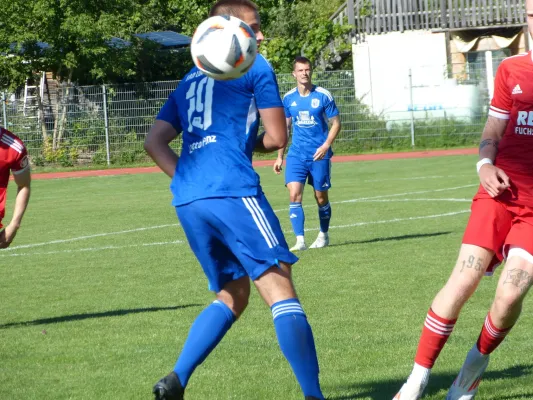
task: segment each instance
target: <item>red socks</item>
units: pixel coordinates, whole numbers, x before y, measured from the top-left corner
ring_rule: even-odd
[[[438,316],[429,308],[423,328],[415,358],[417,364],[426,368],[431,369],[452,332],[457,320],[449,320]],[[486,355],[494,351],[512,328],[501,329],[494,326],[489,313],[486,318],[477,342],[477,347],[480,353]]]
[[[512,328],[501,329],[494,326],[489,313],[486,318],[484,324],[477,342],[477,347],[480,352],[481,353],[486,355],[492,353],[499,345],[503,340],[508,333]]]
[[[429,310],[424,325],[415,358],[416,363],[426,368],[432,368],[436,360],[452,332],[457,320],[450,320],[437,316],[430,308]]]

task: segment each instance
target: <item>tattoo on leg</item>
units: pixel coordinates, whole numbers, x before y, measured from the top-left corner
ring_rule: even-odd
[[[499,144],[499,142],[498,140],[488,139],[484,139],[480,144],[479,149],[480,151],[485,147],[489,145],[491,145],[495,148],[497,149]]]
[[[508,271],[506,279],[503,284],[510,283],[520,289],[522,293],[526,292],[533,283],[533,278],[526,271],[519,269],[513,269]]]
[[[467,260],[462,260],[462,266],[460,272],[462,272],[466,268],[473,268],[477,271],[481,271],[483,266],[483,259],[481,258],[477,258],[473,255],[470,255]]]

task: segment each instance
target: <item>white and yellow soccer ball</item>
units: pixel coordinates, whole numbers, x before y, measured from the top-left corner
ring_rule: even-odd
[[[257,42],[253,30],[244,22],[236,17],[224,15],[211,17],[202,22],[195,31],[191,44],[191,53],[194,63],[204,74],[217,80],[229,80],[239,78],[249,70],[255,59],[257,52]]]

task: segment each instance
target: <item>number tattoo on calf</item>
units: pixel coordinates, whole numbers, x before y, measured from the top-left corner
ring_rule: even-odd
[[[481,258],[477,258],[473,255],[470,255],[467,260],[462,260],[462,266],[460,272],[462,272],[466,268],[473,268],[477,271],[481,271],[483,267],[483,259]]]

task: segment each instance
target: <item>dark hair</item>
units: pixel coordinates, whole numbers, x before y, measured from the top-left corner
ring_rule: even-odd
[[[312,70],[312,65],[310,60],[307,57],[303,56],[298,56],[294,59],[293,64],[293,71],[294,69],[296,64],[299,63],[304,64],[308,64],[311,68]]]
[[[210,17],[218,15],[230,15],[235,17],[240,18],[244,9],[252,10],[258,13],[258,7],[253,1],[249,0],[218,0],[212,7],[209,13]]]

